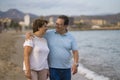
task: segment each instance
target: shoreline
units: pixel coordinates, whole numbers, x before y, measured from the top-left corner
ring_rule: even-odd
[[[99,31],[104,30],[120,30],[120,27],[115,27],[107,28],[109,27],[101,28],[93,28],[95,29],[89,28],[80,28],[76,27],[72,28],[74,27],[69,27],[68,30],[73,31],[92,31],[101,30]]]

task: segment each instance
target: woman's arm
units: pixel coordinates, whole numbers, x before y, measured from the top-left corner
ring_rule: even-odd
[[[24,49],[24,61],[26,69],[25,74],[26,77],[30,79],[31,79],[31,75],[30,64],[30,55],[32,51],[32,47],[28,46],[25,46]]]

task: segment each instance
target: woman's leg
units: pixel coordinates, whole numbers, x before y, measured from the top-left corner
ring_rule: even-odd
[[[38,75],[37,71],[35,71],[31,70],[31,75],[32,79],[30,80],[38,80]]]
[[[38,80],[47,80],[47,76],[48,70],[47,69],[42,69],[44,70],[40,70],[38,73]]]

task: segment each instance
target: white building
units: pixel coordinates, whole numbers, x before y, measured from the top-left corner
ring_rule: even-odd
[[[24,16],[24,20],[25,26],[29,26],[30,24],[30,16],[28,14]]]
[[[54,25],[53,18],[54,17],[50,17],[49,20],[48,26],[53,26]]]
[[[94,25],[90,28],[95,29],[100,29],[100,26]]]
[[[22,27],[22,31],[26,30],[25,29],[25,27],[29,27],[30,23],[30,16],[28,14],[24,16],[24,21],[20,21],[19,23]]]

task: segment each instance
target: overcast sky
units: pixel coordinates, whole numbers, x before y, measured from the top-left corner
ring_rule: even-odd
[[[73,15],[95,15],[104,14],[119,13],[120,11],[120,0],[0,0],[0,11],[7,11],[7,10],[12,8],[17,9],[23,12],[27,13],[31,13],[39,15],[50,15],[59,14],[57,15],[61,14],[70,15],[68,16]]]

